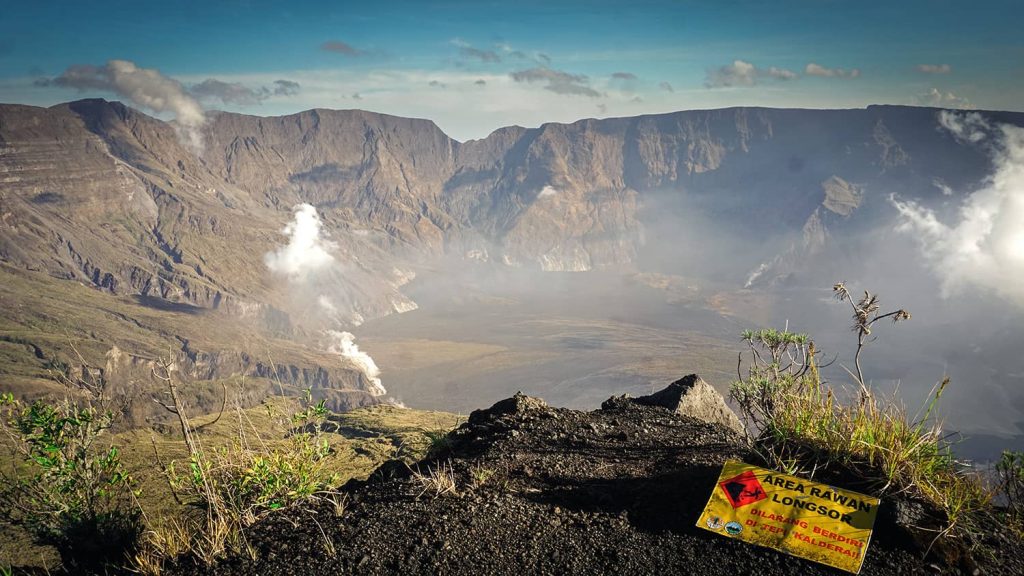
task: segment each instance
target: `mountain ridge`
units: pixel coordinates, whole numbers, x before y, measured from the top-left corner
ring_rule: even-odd
[[[940,129],[939,109],[883,106],[844,110],[733,108],[501,128],[482,139],[458,143],[431,121],[360,111],[313,110],[267,118],[224,112],[212,113],[203,129],[205,149],[198,155],[180,141],[173,125],[116,102],[90,98],[47,108],[0,104],[0,259],[7,265],[88,286],[144,307],[162,306],[169,317],[185,310],[157,332],[192,343],[175,351],[184,362],[190,354],[224,352],[216,335],[191,333],[185,321],[197,312],[223,319],[254,340],[282,339],[322,349],[324,329],[347,330],[366,320],[416,308],[401,289],[420,269],[440,260],[552,271],[618,270],[684,274],[694,258],[712,259],[716,251],[733,250],[737,264],[724,278],[738,287],[750,279],[763,284],[792,281],[808,261],[827,260],[829,246],[890,222],[895,212],[887,199],[891,193],[933,204],[944,199],[944,187],[968,192],[985,179],[992,165],[984,150],[964,144]],[[337,263],[313,286],[297,286],[267,270],[263,256],[281,247],[293,207],[306,202],[316,208]],[[43,320],[13,305],[4,307],[7,336],[28,333]],[[89,363],[102,365],[117,336],[74,331],[91,342]],[[27,347],[16,350],[18,370],[45,376],[45,367]],[[56,330],[43,345],[47,357],[71,354]],[[991,120],[1024,125],[1024,113],[978,112]],[[262,374],[253,363],[232,364],[221,376]],[[64,289],[42,278],[32,285],[59,293]],[[736,246],[721,243],[716,230],[730,230]],[[367,386],[357,371],[346,386]],[[237,358],[244,340],[232,344],[229,356]]]

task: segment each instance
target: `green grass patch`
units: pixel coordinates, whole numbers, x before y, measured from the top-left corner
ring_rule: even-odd
[[[879,396],[863,383],[859,359],[873,324],[884,317],[900,321],[910,317],[904,310],[880,314],[877,297],[869,295],[854,303],[842,285],[837,285],[839,300],[850,300],[854,308],[854,329],[858,338],[856,373],[850,372],[857,389],[854,393],[836,389],[822,381],[817,362],[818,352],[808,335],[786,331],[763,330],[743,332],[742,339],[748,345],[750,362],[746,375],[731,385],[730,396],[740,408],[755,450],[772,465],[786,471],[812,476],[824,470],[849,478],[880,495],[901,495],[930,504],[940,515],[938,526],[920,526],[941,536],[973,537],[982,516],[991,512],[992,493],[979,476],[956,460],[936,414],[937,404],[950,381],[939,382],[920,410],[911,414],[895,396]]]

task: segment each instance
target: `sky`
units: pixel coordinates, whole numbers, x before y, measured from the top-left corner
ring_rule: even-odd
[[[160,117],[188,123],[194,114],[216,109],[266,116],[288,114],[312,108],[358,109],[434,120],[448,135],[461,141],[483,137],[503,125],[535,126],[548,122],[747,105],[776,107],[845,108],[892,104],[1024,111],[1024,34],[1020,33],[1024,2],[1017,0],[913,0],[631,1],[545,1],[277,2],[253,0],[61,2],[0,0],[0,102],[46,106],[87,97],[116,99]]]

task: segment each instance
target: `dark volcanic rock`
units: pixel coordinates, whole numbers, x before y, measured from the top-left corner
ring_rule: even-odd
[[[541,411],[550,410],[547,404],[541,399],[529,397],[519,392],[512,397],[498,402],[488,409],[484,410],[477,410],[471,413],[468,420],[471,425],[483,423],[500,417],[514,415],[522,415],[532,411]]]
[[[738,432],[743,433],[743,426],[736,414],[731,410],[717,391],[696,374],[691,374],[674,382],[664,389],[653,394],[633,399],[638,404],[663,407],[681,415],[688,416],[708,423],[721,425]]]
[[[314,511],[291,511],[274,515],[247,531],[246,539],[254,554],[234,556],[207,570],[183,560],[168,573],[317,575],[324,574],[787,574],[837,574],[836,570],[719,536],[694,526],[726,459],[755,460],[730,429],[633,401],[614,399],[593,413],[553,408],[536,399],[518,395],[472,415],[471,420],[451,434],[448,450],[410,468],[392,461],[366,481],[348,483],[346,510],[337,517],[328,505]],[[891,538],[892,526],[878,525],[862,574],[905,574],[968,573],[930,557],[905,539]],[[1024,568],[1019,550],[994,526],[991,547],[1001,551],[997,560],[992,554],[978,567],[984,574],[1020,574]],[[439,496],[424,478],[449,471],[456,491]]]

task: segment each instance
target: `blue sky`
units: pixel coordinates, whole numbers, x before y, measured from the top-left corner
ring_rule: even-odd
[[[119,99],[146,110],[147,106],[111,79],[104,67],[110,60],[123,60],[172,80],[202,107],[265,115],[285,114],[309,108],[359,108],[399,115],[431,118],[458,140],[481,137],[501,126],[738,105],[789,107],[859,107],[874,103],[910,104],[1024,110],[1024,35],[1020,31],[1024,2],[1006,0],[959,2],[941,0],[859,1],[842,0],[569,2],[271,2],[267,1],[145,2],[15,2],[0,0],[0,101],[44,105],[91,96]],[[174,117],[174,108],[148,108],[160,117]],[[80,69],[73,78],[68,71],[84,64],[98,69]]]

